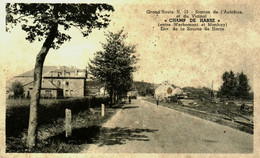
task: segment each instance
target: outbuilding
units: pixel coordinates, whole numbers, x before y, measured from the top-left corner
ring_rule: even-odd
[[[168,97],[173,96],[177,96],[183,94],[183,92],[181,88],[170,84],[166,81],[167,82],[164,82],[155,89],[155,96],[156,100],[160,100],[160,101],[168,99]]]

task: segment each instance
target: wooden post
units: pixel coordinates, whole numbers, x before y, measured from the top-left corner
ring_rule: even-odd
[[[103,104],[101,104],[101,116],[104,117],[105,115],[105,105]]]
[[[70,109],[66,109],[65,112],[65,123],[66,137],[67,137],[71,136],[72,132],[71,121],[71,110]]]

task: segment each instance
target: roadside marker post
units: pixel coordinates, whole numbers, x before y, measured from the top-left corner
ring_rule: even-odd
[[[103,104],[101,104],[101,116],[104,117],[105,115],[105,105]]]
[[[70,109],[66,109],[65,112],[65,124],[66,138],[71,136],[72,132],[71,119],[72,118],[71,114],[71,110]]]

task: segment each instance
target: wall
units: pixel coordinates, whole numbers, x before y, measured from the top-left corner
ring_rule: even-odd
[[[68,78],[65,79],[63,78],[59,79],[52,79],[53,84],[57,86],[58,87],[63,89],[63,93],[64,97],[80,97],[84,96],[85,83],[84,79]],[[52,80],[50,79],[49,79],[50,81]]]

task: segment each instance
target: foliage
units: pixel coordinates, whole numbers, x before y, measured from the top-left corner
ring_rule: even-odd
[[[52,3],[6,3],[6,9],[7,14],[6,17],[6,29],[8,32],[10,27],[11,28],[19,23],[21,24],[21,29],[28,33],[27,34],[26,40],[32,42],[36,40],[40,41],[44,40],[44,42],[41,49],[37,55],[36,60],[34,72],[33,91],[31,96],[29,124],[28,131],[27,144],[30,149],[34,148],[36,145],[37,134],[38,116],[38,109],[40,98],[40,93],[42,78],[42,71],[45,59],[48,53],[50,48],[59,48],[65,41],[69,41],[71,38],[69,34],[65,34],[64,32],[72,27],[74,27],[81,31],[84,37],[90,34],[94,28],[99,28],[107,27],[110,21],[108,11],[114,11],[114,9],[111,5],[103,4],[94,4]],[[108,13],[104,13],[105,10]],[[63,28],[59,28],[60,25]]]
[[[236,82],[236,78],[233,72],[233,71],[228,72],[226,71],[222,76],[223,83],[219,91],[219,95],[221,96],[234,97],[235,95],[237,83]]]
[[[13,98],[20,98],[24,97],[24,90],[23,86],[21,82],[16,81],[12,83],[10,88],[9,89],[9,93],[10,91],[13,95]]]
[[[39,125],[47,124],[51,123],[59,118],[64,118],[65,114],[65,109],[67,108],[72,110],[72,114],[76,114],[82,111],[88,110],[90,108],[99,108],[101,105],[101,103],[107,105],[109,100],[110,99],[106,98],[98,97],[100,98],[96,98],[66,99],[62,99],[56,100],[52,99],[48,100],[41,100],[41,103],[39,107]],[[6,135],[9,136],[14,136],[16,137],[21,134],[21,133],[24,129],[28,128],[29,112],[29,100],[22,99],[24,100],[8,100],[7,102],[6,117]]]
[[[110,21],[108,12],[103,14],[102,11],[114,11],[114,8],[112,6],[105,4],[72,4],[60,3],[62,4],[54,3],[16,3],[12,4],[7,2],[6,7],[7,16],[6,14],[6,30],[8,31],[19,23],[21,23],[21,27],[27,34],[26,40],[33,42],[36,40],[41,41],[47,38],[53,24],[54,23],[58,23],[58,25],[62,27],[57,31],[56,36],[56,40],[52,44],[52,48],[57,48],[66,41],[70,41],[71,36],[63,32],[73,27],[81,31],[84,37],[90,34],[94,28],[98,28],[107,27]]]
[[[184,92],[186,92],[187,93],[189,98],[200,99],[211,99],[212,97],[213,91],[210,89],[206,87],[200,88],[189,87],[186,87],[182,88]]]
[[[89,66],[91,74],[98,79],[101,83],[105,83],[107,89],[110,95],[111,101],[113,96],[119,97],[126,94],[130,89],[132,85],[133,81],[133,72],[137,70],[134,64],[136,64],[137,60],[136,56],[132,54],[135,53],[135,45],[126,44],[124,41],[127,37],[123,32],[123,29],[116,33],[109,32],[106,34],[106,38],[107,42],[102,44],[103,51],[99,51],[95,53],[95,56],[93,60],[91,60]]]
[[[28,127],[29,100],[25,99],[16,100],[12,99],[7,101],[6,118],[6,153],[23,153],[27,152],[44,153],[57,153],[61,152],[65,153],[72,152],[80,152],[86,143],[85,139],[87,139],[87,142],[95,136],[97,132],[90,134],[84,130],[81,133],[79,129],[86,128],[90,128],[93,126],[101,124],[110,118],[118,108],[106,108],[106,113],[105,117],[100,117],[100,102],[107,104],[109,100],[106,98],[83,98],[79,99],[60,99],[56,100],[52,99],[42,99],[39,108],[40,112],[38,134],[38,147],[29,152],[25,142],[25,135],[26,131],[24,129]],[[72,121],[73,127],[72,138],[68,139],[65,138],[64,123],[65,108],[70,108],[72,111]],[[78,138],[77,141],[73,138]]]
[[[154,86],[153,84],[141,81],[141,82],[136,81],[133,83],[133,87],[132,88],[137,90],[139,94],[139,95],[144,96],[149,95],[153,96],[155,91]]]
[[[250,87],[248,83],[248,79],[246,75],[243,72],[236,75],[234,75],[233,71],[229,71],[231,72],[225,72],[222,77],[223,83],[218,93],[218,96],[221,97],[234,98],[249,99],[251,95],[249,94]]]
[[[249,92],[250,88],[250,87],[248,83],[248,79],[246,75],[242,73],[241,72],[238,76],[238,84],[236,90],[236,95],[238,98],[242,98],[244,99],[249,98],[250,94]]]

